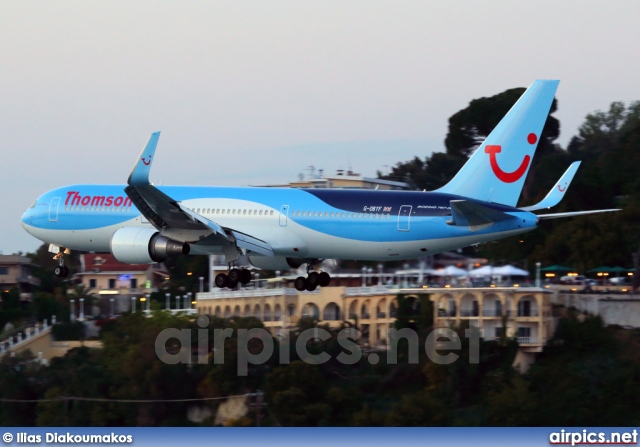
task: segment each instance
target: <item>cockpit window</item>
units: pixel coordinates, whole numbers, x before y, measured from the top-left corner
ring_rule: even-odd
[[[30,209],[35,209],[37,202],[38,201],[33,201],[35,202],[31,205]]]

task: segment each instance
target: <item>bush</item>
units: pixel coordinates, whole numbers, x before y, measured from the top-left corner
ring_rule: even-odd
[[[83,323],[79,321],[64,323],[58,323],[52,327],[52,332],[53,338],[57,341],[79,340],[83,340],[85,337],[85,328]]]

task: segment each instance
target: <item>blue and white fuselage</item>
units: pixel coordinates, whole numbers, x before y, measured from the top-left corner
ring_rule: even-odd
[[[497,239],[531,230],[536,227],[537,215],[508,206],[477,201],[481,205],[513,217],[480,227],[452,225],[451,201],[465,198],[448,194],[430,192],[229,187],[166,186],[157,188],[192,211],[226,228],[230,228],[263,241],[271,247],[275,256],[322,259],[326,258],[372,260],[406,259]],[[113,235],[119,229],[127,227],[152,227],[124,192],[125,185],[74,185],[50,191],[40,197],[22,217],[23,227],[36,238],[66,248],[108,253]],[[197,239],[184,241],[191,244],[192,253],[218,253],[207,243],[199,250]]]

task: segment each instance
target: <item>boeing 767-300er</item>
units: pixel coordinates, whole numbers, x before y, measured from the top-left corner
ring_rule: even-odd
[[[69,270],[64,264],[64,256],[70,249],[112,253],[118,261],[134,264],[158,262],[180,254],[224,255],[230,271],[218,275],[214,280],[218,287],[232,287],[250,280],[249,271],[233,267],[241,255],[246,255],[253,266],[273,270],[285,270],[306,264],[308,275],[295,280],[297,290],[310,290],[329,284],[330,276],[317,268],[327,258],[378,261],[414,258],[499,239],[533,230],[541,219],[614,211],[598,210],[536,215],[532,211],[549,208],[560,202],[580,163],[574,162],[546,197],[537,205],[521,208],[516,206],[559,81],[538,79],[529,87],[451,181],[433,192],[242,187],[154,186],[148,180],[160,132],[153,133],[135,164],[126,185],[73,185],[52,190],[39,197],[22,217],[22,226],[33,236],[49,244],[59,261],[56,275],[66,276]]]

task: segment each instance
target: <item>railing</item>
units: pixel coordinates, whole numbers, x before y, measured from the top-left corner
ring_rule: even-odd
[[[368,312],[363,312],[361,316],[362,319],[369,319],[370,317],[370,313]]]
[[[438,312],[438,316],[441,317],[456,317],[456,311],[448,310],[439,310]],[[392,313],[392,317],[394,316]]]
[[[517,342],[522,345],[529,344],[539,344],[538,338],[536,337],[517,337]]]
[[[460,312],[460,316],[465,317],[475,317],[479,316],[479,311],[477,310],[461,310]]]
[[[527,312],[523,310],[518,310],[517,316],[520,317],[537,317],[539,314],[538,309],[532,309]]]
[[[289,288],[267,289],[245,289],[236,291],[220,289],[212,292],[200,293],[196,294],[197,300],[221,299],[228,298],[262,297],[286,295],[296,296],[298,292],[294,289]]]
[[[378,312],[377,314],[377,318],[386,318],[386,312]]]
[[[345,288],[345,293],[344,291],[345,296],[356,296],[386,294],[390,293],[390,289],[385,286],[371,286],[369,287],[349,287]]]

